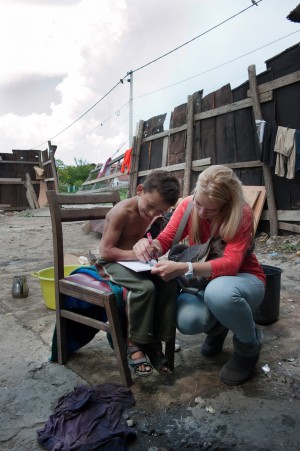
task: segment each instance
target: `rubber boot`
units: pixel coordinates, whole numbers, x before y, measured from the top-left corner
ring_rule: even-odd
[[[228,333],[228,329],[223,326],[219,323],[212,330],[207,333],[207,336],[201,348],[201,352],[204,356],[209,357],[215,356],[216,355],[222,352],[224,342]]]
[[[258,329],[256,329],[256,333],[257,339],[252,343],[248,344],[239,342],[234,335],[233,341],[234,347],[234,352],[230,359],[223,367],[220,374],[220,380],[224,383],[231,386],[239,385],[245,382],[250,379],[253,374],[256,364],[259,359],[259,354],[262,347],[262,332]]]

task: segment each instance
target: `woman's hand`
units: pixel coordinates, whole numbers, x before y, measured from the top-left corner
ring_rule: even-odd
[[[159,253],[160,249],[154,241],[150,244],[148,239],[147,238],[143,238],[137,242],[133,247],[133,250],[138,260],[145,263],[157,258],[158,258]]]
[[[152,269],[150,273],[158,275],[160,277],[165,281],[169,281],[181,275],[184,275],[187,271],[188,270],[187,263],[183,262],[177,262],[167,260],[158,262]]]

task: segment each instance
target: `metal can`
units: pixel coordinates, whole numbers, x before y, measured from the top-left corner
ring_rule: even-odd
[[[27,281],[27,277],[23,275],[16,275],[18,276],[14,276],[13,280],[12,291],[12,296],[15,298],[24,298],[28,296],[29,292],[28,284]]]

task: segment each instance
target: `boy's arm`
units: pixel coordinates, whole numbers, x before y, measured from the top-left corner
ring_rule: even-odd
[[[118,247],[120,240],[122,232],[128,220],[127,215],[119,212],[115,215],[113,211],[111,211],[106,218],[103,235],[100,244],[100,254],[102,258],[109,261],[128,260],[136,260],[136,256],[131,245],[131,249],[125,249]]]

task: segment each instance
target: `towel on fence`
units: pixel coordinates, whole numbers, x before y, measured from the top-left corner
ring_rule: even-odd
[[[262,143],[261,152],[261,156],[260,161],[266,164],[271,168],[275,167],[276,161],[276,155],[274,151],[275,142],[278,128],[277,124],[275,121],[269,122],[271,123],[266,122],[264,129],[263,141]]]
[[[295,141],[295,129],[288,128],[279,126],[277,132],[274,150],[277,154],[276,159],[275,174],[282,177],[287,176],[285,177],[289,179],[293,179],[295,174],[295,162],[296,158]]]
[[[67,320],[67,350],[68,356],[85,345],[90,342],[99,331],[99,330],[92,327],[69,320]],[[123,331],[123,336],[126,337],[127,325],[127,321],[125,311],[125,303],[123,297],[123,288],[111,282],[100,277],[94,265],[75,269],[71,274],[82,273],[89,275],[95,279],[108,284],[116,297],[117,304],[121,326]],[[73,297],[67,296],[65,302],[65,308],[76,313],[84,314],[85,316],[105,322],[108,320],[104,308],[99,306],[94,305]],[[57,349],[57,345],[56,326],[55,326],[53,335],[50,361],[58,361]],[[110,334],[106,334],[110,345],[113,349],[112,341]]]
[[[135,405],[135,400],[131,390],[118,384],[107,383],[91,387],[83,385],[76,386],[73,391],[59,398],[57,405],[43,428],[37,431],[37,439],[39,444],[45,449],[50,451],[61,450],[77,451],[92,450],[115,451],[124,451],[128,449],[127,443],[136,439],[136,433],[124,423],[122,424],[121,418],[123,411]]]
[[[121,168],[121,172],[124,173],[126,169],[127,174],[131,173],[130,172],[131,161],[132,155],[132,148],[128,148],[130,149],[126,150]]]
[[[102,166],[98,174],[97,178],[98,178],[109,175],[110,173],[110,166],[109,166],[111,162],[111,158],[108,158]]]

